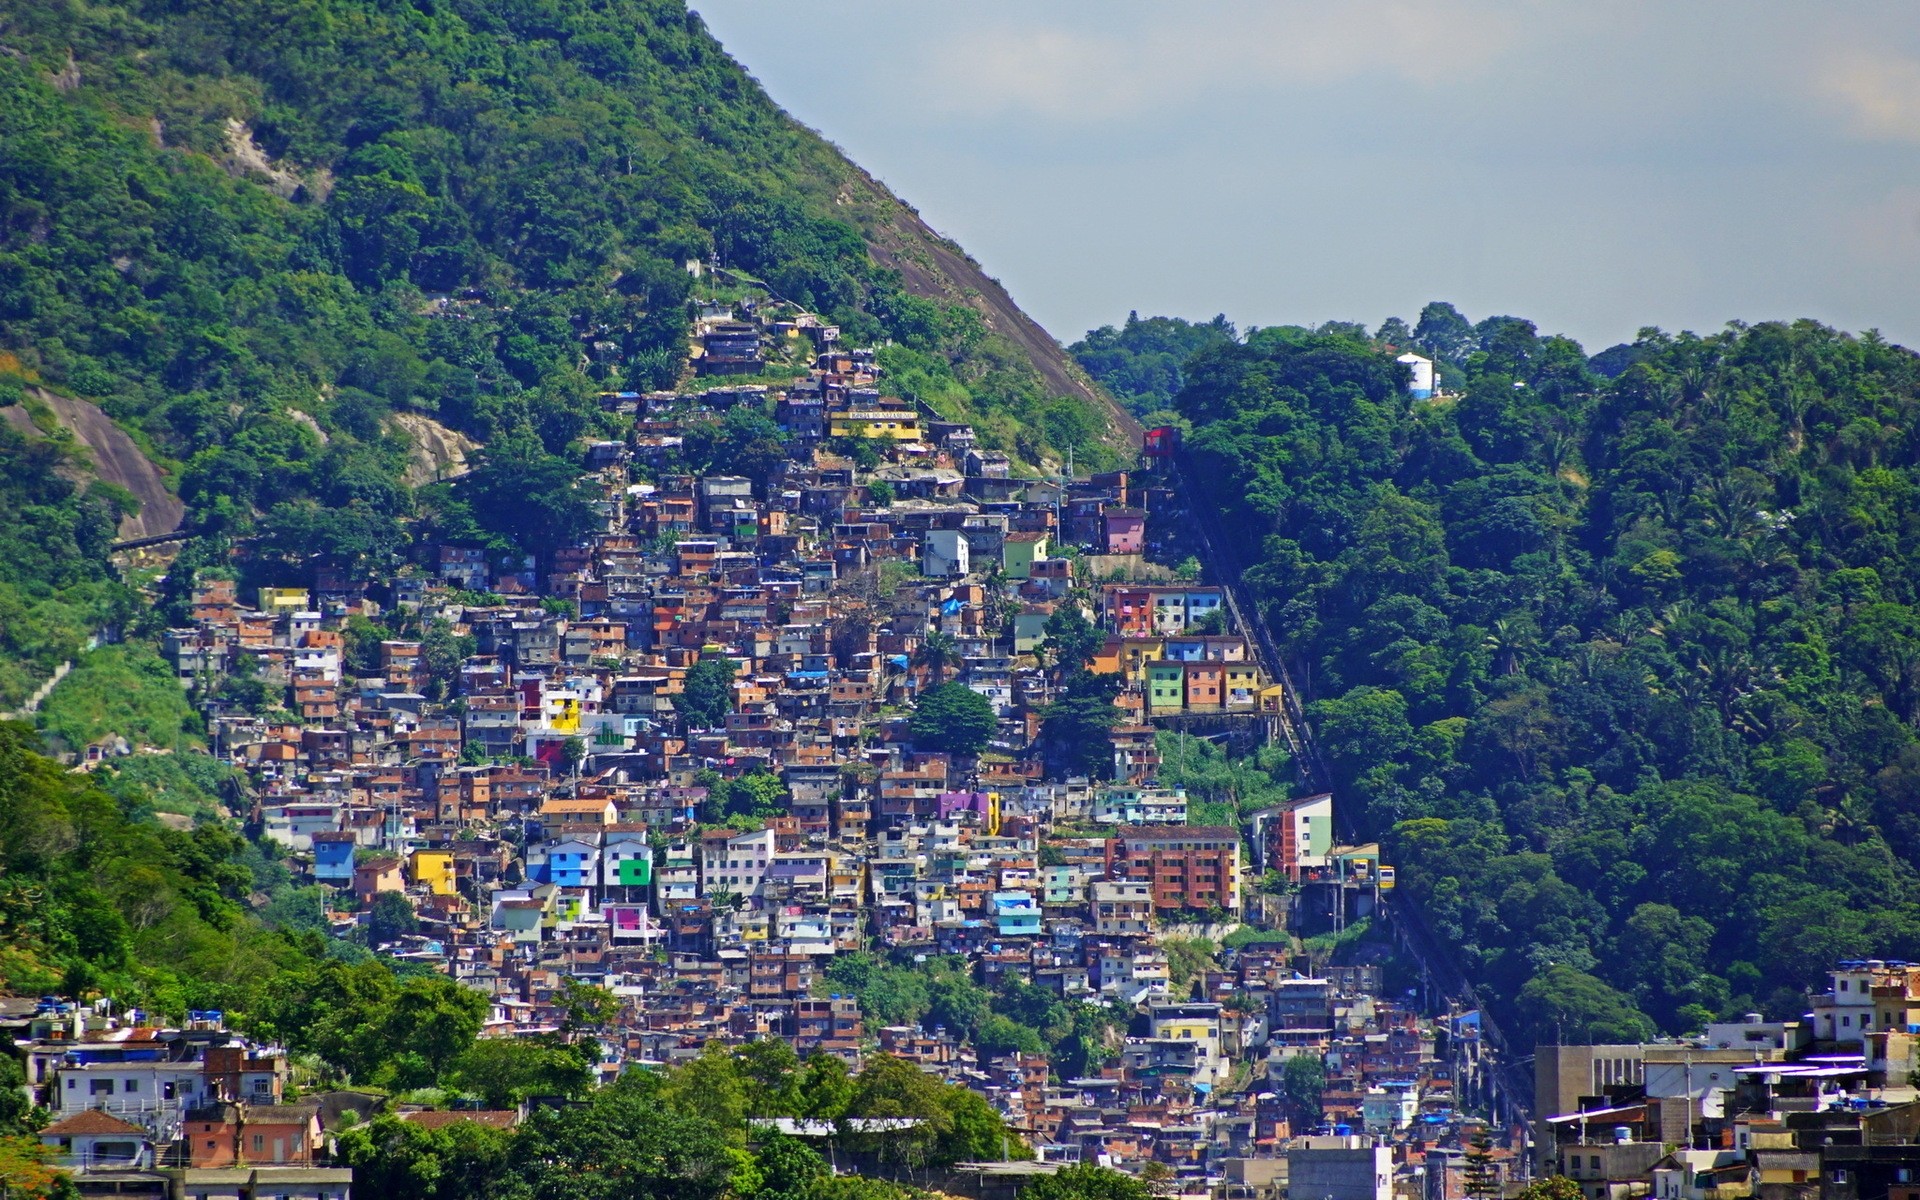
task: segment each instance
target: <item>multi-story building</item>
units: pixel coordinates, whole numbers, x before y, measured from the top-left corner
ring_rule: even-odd
[[[1217,909],[1232,912],[1239,911],[1240,837],[1237,830],[1225,827],[1185,826],[1140,826],[1108,839],[1105,864],[1108,877],[1148,883],[1156,911]]]

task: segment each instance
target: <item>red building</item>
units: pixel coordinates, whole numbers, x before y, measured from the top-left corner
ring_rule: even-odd
[[[1179,428],[1174,426],[1164,426],[1147,430],[1144,439],[1144,454],[1150,460],[1159,460],[1173,457],[1179,448],[1181,439]]]
[[[1151,883],[1155,911],[1220,909],[1238,912],[1240,836],[1234,828],[1198,826],[1142,826],[1126,830],[1106,843],[1105,869],[1109,878]]]

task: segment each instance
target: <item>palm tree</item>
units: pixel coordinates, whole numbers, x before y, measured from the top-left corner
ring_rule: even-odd
[[[1837,802],[1824,806],[1819,823],[1819,833],[1849,846],[1855,846],[1870,834],[1870,812],[1866,806],[1849,792],[1841,795]]]
[[[1534,647],[1532,632],[1524,622],[1504,618],[1493,622],[1483,641],[1483,647],[1494,655],[1497,674],[1506,675],[1519,673],[1522,657]]]
[[[932,676],[932,686],[937,686],[943,681],[946,669],[960,662],[959,648],[955,639],[945,631],[935,631],[927,636],[915,651],[913,660],[916,664],[927,668]]]

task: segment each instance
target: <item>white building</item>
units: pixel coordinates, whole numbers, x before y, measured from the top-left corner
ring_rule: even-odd
[[[1864,1046],[1866,1034],[1873,1031],[1875,1007],[1872,992],[1875,976],[1889,973],[1889,966],[1884,960],[1844,960],[1830,973],[1832,984],[1829,992],[1812,998],[1813,1032],[1814,1039],[1847,1045]],[[1908,968],[1903,965],[1899,970],[1903,974]]]
[[[769,829],[725,837],[711,834],[702,840],[700,882],[703,895],[710,897],[717,892],[728,892],[749,897],[758,895],[774,854],[775,834]]]
[[[664,916],[675,905],[695,902],[701,895],[699,869],[694,849],[689,843],[681,842],[668,845],[655,869],[654,895],[657,912]]]
[[[922,571],[926,576],[934,578],[962,577],[970,573],[971,550],[965,532],[958,530],[931,529],[926,532],[923,544]]]
[[[1431,399],[1436,389],[1436,376],[1433,360],[1410,352],[1397,357],[1396,362],[1407,365],[1410,373],[1408,392],[1415,399]]]

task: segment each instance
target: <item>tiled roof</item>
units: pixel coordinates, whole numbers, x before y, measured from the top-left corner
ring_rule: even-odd
[[[144,1137],[146,1132],[143,1128],[99,1110],[87,1110],[41,1129],[41,1134],[57,1136],[130,1134]]]
[[[414,1111],[399,1114],[399,1119],[433,1130],[440,1129],[460,1121],[472,1121],[480,1124],[503,1129],[514,1127],[518,1122],[519,1114],[512,1110],[477,1110],[473,1111]]]

